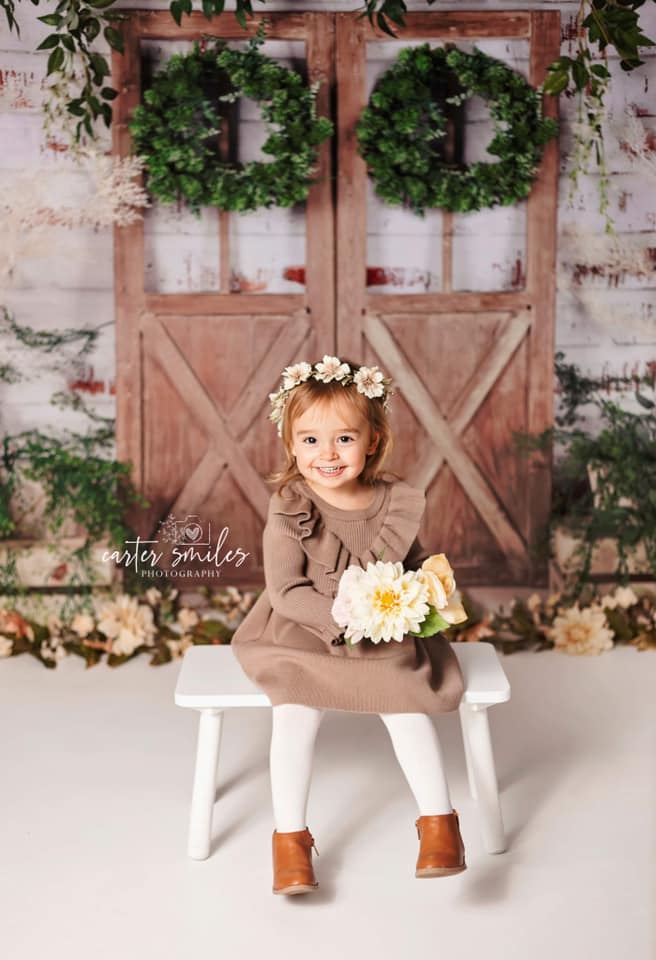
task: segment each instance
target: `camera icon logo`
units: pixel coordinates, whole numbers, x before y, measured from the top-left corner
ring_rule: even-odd
[[[200,518],[198,515],[187,515],[185,519],[179,521],[175,521],[174,525],[175,535],[175,543],[179,545],[192,546],[209,546],[211,538],[211,527],[208,520],[206,532]]]

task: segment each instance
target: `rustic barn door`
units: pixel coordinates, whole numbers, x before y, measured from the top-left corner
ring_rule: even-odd
[[[198,273],[196,247],[186,254],[186,270],[195,277],[192,291],[159,290],[153,281],[152,220],[115,231],[115,265],[117,336],[117,445],[119,458],[133,462],[136,482],[153,506],[141,523],[141,534],[153,534],[163,517],[196,518],[200,529],[211,521],[213,539],[228,526],[228,546],[249,552],[249,561],[221,576],[235,585],[262,583],[261,532],[270,493],[262,478],[280,464],[277,434],[268,421],[268,393],[276,389],[284,365],[330,353],[382,366],[395,379],[398,391],[392,406],[397,446],[390,466],[427,491],[428,506],[422,538],[433,551],[446,551],[459,573],[459,583],[546,583],[546,566],[533,563],[530,544],[550,512],[549,458],[522,459],[511,447],[511,430],[538,430],[551,423],[557,151],[551,143],[529,201],[514,208],[460,216],[434,211],[425,220],[377,204],[356,144],[355,127],[376,77],[407,42],[474,43],[505,61],[509,50],[532,84],[538,84],[559,48],[559,13],[505,13],[410,13],[396,42],[375,31],[357,14],[310,13],[266,14],[268,54],[285,56],[285,43],[294,45],[293,66],[303,61],[310,82],[321,80],[318,113],[329,116],[336,102],[337,166],[332,170],[334,144],[323,143],[317,182],[291,228],[306,240],[294,276],[281,292],[239,284],[233,249],[237,217],[223,212],[208,222],[218,248],[211,282]],[[246,36],[231,13],[208,20],[194,12],[178,29],[167,11],[134,12],[124,26],[126,54],[114,57],[114,86],[120,91],[115,114],[114,152],[125,157],[131,146],[126,122],[142,96],[144,53],[154,43],[170,54],[177,42],[210,34],[238,42]],[[176,259],[186,231],[174,223],[161,261]],[[258,254],[257,232],[271,231],[270,221],[258,221],[247,243]],[[249,21],[249,34],[256,33],[260,18]],[[483,119],[473,114],[473,131]]]
[[[178,528],[189,517],[187,544],[215,542],[225,527],[229,528],[221,553],[238,548],[250,555],[246,563],[224,567],[220,579],[232,585],[262,581],[260,542],[270,491],[262,478],[280,464],[276,430],[267,420],[269,392],[278,388],[280,372],[295,356],[319,356],[334,349],[334,230],[330,141],[321,149],[317,179],[306,204],[282,228],[306,241],[297,282],[283,282],[283,293],[238,281],[237,257],[249,255],[273,222],[250,215],[251,235],[238,235],[237,215],[209,211],[199,229],[191,222],[161,220],[174,214],[155,209],[144,222],[115,231],[115,269],[117,340],[117,447],[119,459],[132,462],[136,484],[153,506],[138,521],[140,535],[158,538],[159,521],[172,516]],[[125,157],[131,149],[127,122],[141,97],[143,68],[159,53],[163,58],[206,33],[241,42],[246,36],[232,13],[213,18],[210,24],[200,12],[185,18],[179,29],[165,11],[134,12],[124,27],[125,55],[113,57],[114,85],[120,92],[115,111],[114,153]],[[321,81],[318,114],[328,114],[333,66],[334,18],[311,13],[289,14],[267,14],[265,55],[290,54],[295,67],[306,68],[309,82]],[[194,290],[183,292],[159,291],[154,273],[154,244],[164,245],[163,259],[169,268],[184,257]],[[215,269],[198,270],[198,262],[213,242],[217,251]],[[184,566],[208,570],[217,563],[204,560]],[[195,247],[184,232],[197,230]],[[259,22],[249,20],[249,33],[254,36]],[[270,247],[263,246],[262,260],[272,256]],[[253,128],[258,117],[245,118]],[[186,257],[179,250],[187,242]]]
[[[337,354],[379,364],[394,378],[400,395],[393,400],[396,447],[392,466],[428,494],[424,533],[429,548],[447,553],[462,584],[547,583],[546,561],[536,561],[531,550],[550,511],[550,460],[537,454],[527,461],[514,451],[512,430],[537,432],[552,423],[555,258],[557,197],[557,146],[553,140],[545,152],[539,176],[526,204],[461,216],[435,211],[423,221],[407,212],[386,208],[376,199],[356,147],[355,127],[376,79],[398,53],[399,42],[384,36],[355,14],[337,16],[336,45],[339,137],[337,223]],[[535,86],[543,81],[548,63],[560,54],[559,12],[411,13],[399,34],[400,44],[450,41],[467,50],[469,43],[512,63]],[[466,138],[488,142],[480,108],[474,104],[465,128]]]

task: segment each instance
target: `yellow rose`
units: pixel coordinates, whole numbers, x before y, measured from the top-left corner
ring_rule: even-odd
[[[453,596],[446,607],[439,609],[439,614],[451,625],[460,623],[466,621],[468,618],[464,608],[460,602]]]
[[[448,598],[441,580],[436,574],[431,571],[421,568],[416,575],[416,579],[422,583],[426,588],[427,592],[427,603],[438,609],[446,606],[448,602]]]
[[[421,570],[434,574],[440,581],[446,595],[448,597],[454,592],[456,585],[455,579],[453,575],[453,570],[444,552],[436,555],[432,555],[425,560],[422,564]]]

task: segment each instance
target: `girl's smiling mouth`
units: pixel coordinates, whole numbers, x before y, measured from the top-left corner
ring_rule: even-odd
[[[315,468],[323,475],[326,476],[336,476],[341,474],[345,468],[344,466],[334,467],[322,467],[320,466]]]

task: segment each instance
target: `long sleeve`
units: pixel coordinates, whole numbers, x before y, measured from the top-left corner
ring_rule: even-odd
[[[422,563],[431,555],[422,545],[418,538],[415,538],[409,550],[403,565],[405,570],[416,570],[420,568]]]
[[[304,572],[305,555],[299,541],[285,531],[279,517],[270,514],[263,532],[263,561],[266,589],[273,610],[309,629],[328,645],[341,635],[343,629],[333,620],[331,612],[333,599],[318,592]]]

